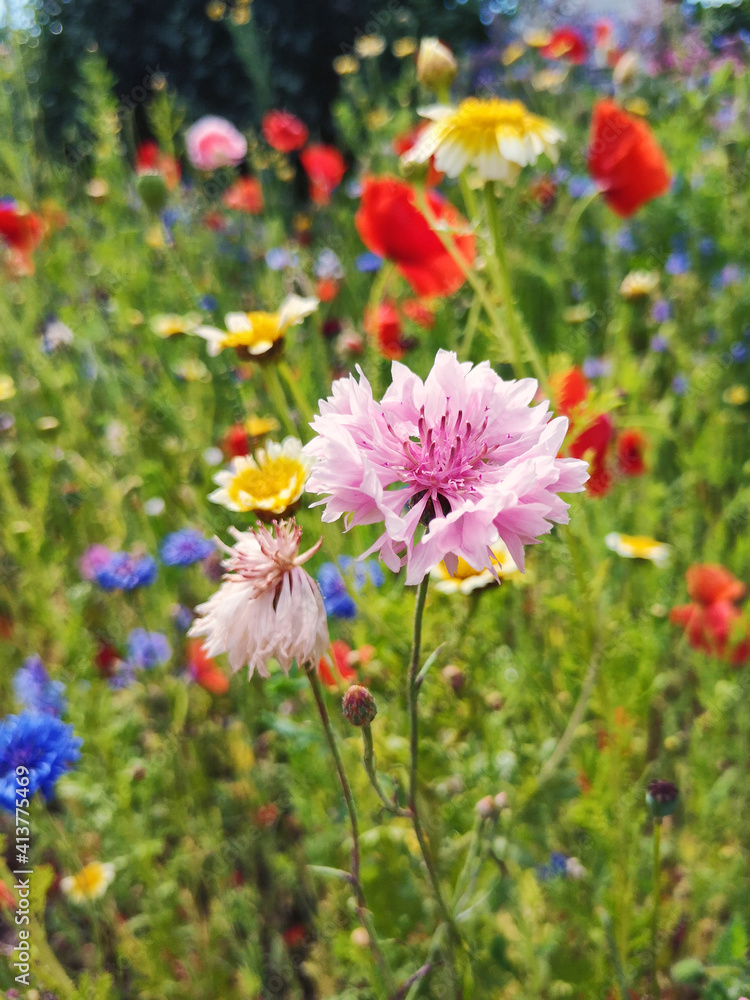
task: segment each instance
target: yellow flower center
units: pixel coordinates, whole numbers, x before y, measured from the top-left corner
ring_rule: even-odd
[[[95,895],[102,886],[105,880],[104,873],[100,864],[93,862],[86,866],[74,876],[75,888],[81,895],[88,897]]]
[[[244,507],[248,500],[240,494],[249,495],[254,503],[267,508],[269,501],[279,500],[282,509],[295,501],[301,494],[307,475],[304,465],[297,460],[282,455],[274,459],[269,459],[262,463],[258,469],[244,468],[239,472],[228,487],[229,496],[239,507]]]
[[[273,344],[283,336],[289,326],[281,324],[277,313],[259,312],[251,312],[246,314],[250,325],[250,329],[228,334],[222,341],[222,347],[251,347],[266,342]]]
[[[620,541],[623,546],[632,552],[633,558],[639,558],[650,559],[654,552],[660,548],[660,543],[654,539],[646,536],[633,536],[621,535]]]
[[[504,137],[523,139],[530,134],[534,134],[545,128],[546,124],[544,119],[530,113],[520,101],[496,98],[480,99],[471,97],[463,101],[454,112],[439,123],[442,141],[448,138],[458,141],[475,155],[484,150],[496,148],[498,139]]]

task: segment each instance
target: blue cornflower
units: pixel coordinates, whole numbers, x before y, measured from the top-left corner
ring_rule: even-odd
[[[157,575],[157,566],[155,560],[149,555],[137,557],[125,552],[117,552],[112,555],[108,562],[95,573],[95,581],[106,591],[117,590],[129,591],[139,587],[152,585]]]
[[[568,859],[566,855],[561,852],[552,851],[550,855],[550,860],[548,865],[538,866],[537,871],[537,876],[540,881],[547,881],[551,879],[566,875]]]
[[[22,801],[23,796],[18,794],[23,786],[29,798],[39,791],[48,799],[52,796],[56,782],[80,757],[81,739],[74,736],[72,725],[67,725],[55,716],[29,712],[18,715],[9,715],[0,724],[0,807],[14,813],[17,801]],[[28,778],[28,785],[21,786],[18,780],[22,777]]]
[[[371,252],[367,251],[359,255],[355,260],[355,266],[361,273],[372,273],[378,271],[381,267],[383,262],[381,257]]]
[[[265,256],[265,262],[270,269],[276,271],[280,271],[290,267],[297,267],[299,260],[297,253],[290,253],[285,247],[276,247],[268,250]]]
[[[329,248],[324,248],[319,254],[315,263],[314,270],[315,276],[322,280],[330,279],[337,280],[341,280],[344,276],[344,269],[340,260],[334,251]]]
[[[342,572],[353,578],[353,585],[355,590],[360,591],[368,582],[379,588],[384,582],[385,578],[381,565],[377,560],[369,559],[363,562],[348,556],[341,556],[338,560],[338,566]]]
[[[131,686],[136,681],[136,667],[131,663],[127,661],[120,661],[117,665],[115,671],[109,679],[109,684],[112,689],[119,690]]]
[[[627,226],[624,226],[619,229],[615,235],[615,241],[618,248],[626,252],[634,252],[636,248],[636,243],[631,228]]]
[[[660,323],[666,322],[671,316],[671,306],[665,299],[659,299],[652,305],[651,312],[651,317],[655,322]]]
[[[658,334],[651,338],[650,344],[651,350],[657,353],[663,353],[667,351],[669,347],[669,343],[666,337]]]
[[[683,252],[674,252],[668,257],[665,266],[666,272],[671,275],[680,275],[685,273],[689,270],[690,262],[687,253]]]
[[[211,540],[206,538],[197,530],[190,528],[185,528],[169,534],[162,541],[160,547],[161,560],[168,566],[189,566],[204,559],[214,551],[215,543]]]
[[[730,347],[730,352],[733,362],[744,362],[748,356],[748,348],[740,342],[736,342]]]
[[[357,612],[357,605],[347,590],[345,582],[338,568],[334,563],[327,562],[321,565],[317,575],[317,581],[323,598],[326,614],[335,618],[354,618]]]
[[[580,198],[589,196],[597,189],[595,184],[587,175],[574,175],[570,177],[568,184],[568,190],[572,198]]]
[[[179,604],[174,606],[171,613],[173,621],[177,629],[183,632],[187,632],[195,618],[194,612],[188,607],[184,605]]]
[[[731,264],[725,266],[722,270],[720,277],[720,281],[721,287],[726,287],[737,283],[740,279],[742,275],[741,269],[736,265]]]
[[[65,686],[62,682],[51,680],[40,657],[36,654],[25,659],[21,667],[14,675],[13,686],[17,701],[28,711],[52,715],[59,717],[67,706],[63,694]]]
[[[206,294],[201,297],[198,303],[200,308],[205,311],[212,312],[218,308],[218,302],[214,295]]]
[[[699,242],[698,246],[699,252],[702,257],[709,257],[713,255],[716,249],[715,241],[709,237],[704,237]]]
[[[168,661],[172,653],[171,647],[165,635],[155,632],[149,632],[141,628],[136,628],[129,633],[128,640],[128,662],[135,668],[151,669]]]
[[[686,376],[679,374],[672,379],[672,389],[675,394],[679,396],[683,396],[686,394],[688,387],[688,380]]]

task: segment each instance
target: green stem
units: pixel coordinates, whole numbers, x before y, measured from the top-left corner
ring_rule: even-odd
[[[600,915],[604,927],[607,944],[609,949],[613,967],[619,1000],[629,1000],[629,991],[627,983],[627,979],[620,956],[612,924],[612,921],[608,913],[604,911]]]
[[[660,852],[662,821],[660,817],[655,817],[653,823],[653,907],[651,929],[651,949],[652,953],[651,974],[651,988],[652,1000],[658,1000],[657,968],[658,964],[658,943],[660,888]]]
[[[601,658],[596,651],[592,657],[577,701],[565,730],[551,755],[540,770],[537,781],[539,785],[545,782],[553,773],[565,757],[575,736],[575,732],[582,721],[599,672]]]
[[[484,188],[486,210],[494,253],[494,263],[493,272],[505,310],[506,324],[513,347],[514,369],[521,371],[524,348],[528,356],[530,364],[541,387],[547,391],[547,378],[545,369],[538,351],[520,316],[513,296],[509,265],[504,240],[502,235],[493,182],[487,181]]]
[[[388,811],[395,815],[411,819],[411,810],[399,808],[386,795],[380,784],[377,774],[372,733],[370,725],[368,724],[362,727],[363,744],[364,746],[363,763],[372,787],[383,805]]]
[[[304,436],[310,438],[311,434],[307,429],[314,419],[314,413],[287,361],[282,360],[277,363],[277,369],[290,391],[300,415],[304,422],[306,432]]]
[[[367,909],[366,897],[360,879],[360,855],[358,819],[351,790],[327,709],[321,684],[314,664],[306,664],[306,671],[312,690],[327,742],[334,760],[349,816],[352,838],[351,867],[350,880],[356,896],[357,914],[363,926],[367,929],[371,949],[385,981],[390,995],[396,991],[396,984],[386,958],[381,948],[374,926],[371,915]]]
[[[263,373],[265,385],[278,416],[285,429],[286,433],[297,438],[297,429],[293,424],[289,415],[289,409],[279,377],[275,363],[265,365]]]
[[[409,669],[407,697],[410,727],[409,804],[413,826],[425,864],[430,882],[443,920],[453,931],[456,937],[460,937],[452,915],[445,901],[424,832],[417,802],[419,741],[418,720],[418,683],[422,622],[429,581],[429,576],[425,576],[418,588],[415,608],[412,651]]]

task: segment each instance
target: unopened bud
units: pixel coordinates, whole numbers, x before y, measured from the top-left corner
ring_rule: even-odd
[[[451,50],[436,37],[426,37],[421,39],[417,60],[417,78],[420,83],[434,91],[438,91],[450,87],[457,75],[457,62]]]
[[[660,819],[673,813],[676,808],[678,796],[678,789],[673,783],[660,779],[650,781],[646,795],[646,802],[654,818]]]
[[[345,693],[342,700],[342,708],[345,718],[353,725],[360,727],[372,722],[377,713],[377,707],[374,697],[368,689],[360,685],[352,685]]]
[[[478,801],[475,807],[476,811],[481,818],[486,819],[494,815],[498,812],[493,796],[487,795]]]
[[[148,209],[154,214],[158,214],[165,208],[168,198],[168,189],[161,175],[156,173],[145,173],[138,178],[137,186],[138,194]]]
[[[465,676],[462,670],[455,665],[449,664],[441,670],[441,675],[446,682],[451,686],[454,692],[458,693],[463,687],[465,683]]]

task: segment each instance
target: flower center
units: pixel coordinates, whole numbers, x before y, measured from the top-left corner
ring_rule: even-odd
[[[246,313],[250,325],[250,329],[228,334],[222,341],[222,346],[230,348],[235,347],[250,347],[265,342],[274,343],[283,336],[287,329],[287,325],[282,325],[277,313],[257,312]]]
[[[263,462],[258,469],[244,468],[235,477],[228,488],[229,495],[236,504],[241,505],[246,502],[240,495],[245,493],[255,500],[261,501],[276,498],[283,494],[286,500],[290,492],[298,493],[306,479],[306,469],[299,461],[283,456]]]
[[[444,137],[451,137],[471,148],[478,150],[487,147],[495,147],[499,138],[504,135],[522,138],[537,131],[540,120],[530,114],[520,101],[510,101],[494,98],[483,100],[476,98],[468,98],[460,104],[454,113],[442,121]]]

